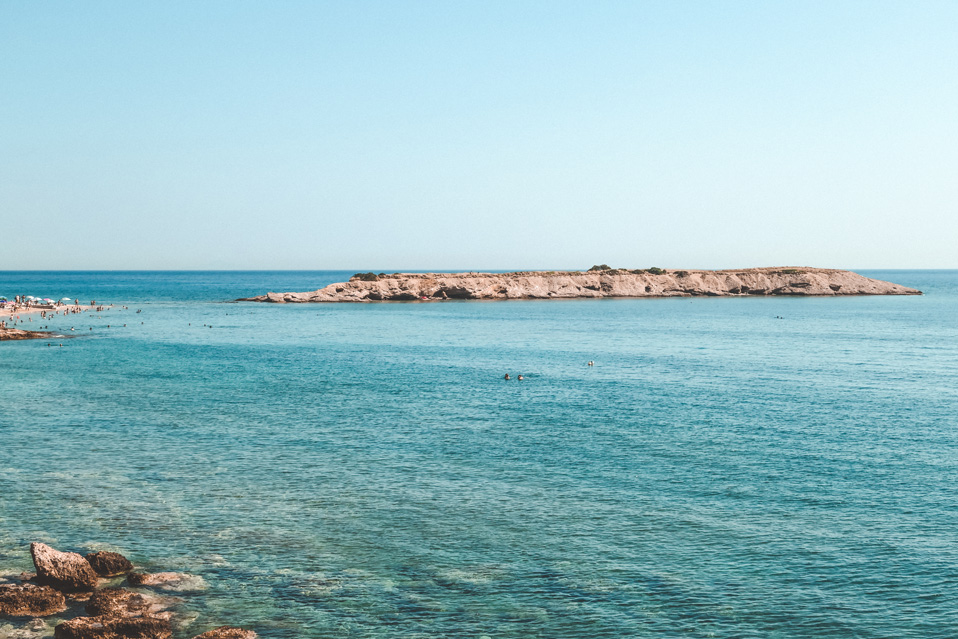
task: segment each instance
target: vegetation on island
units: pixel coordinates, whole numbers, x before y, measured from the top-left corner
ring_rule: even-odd
[[[657,267],[651,267],[647,269],[635,269],[633,270],[613,268],[606,264],[602,264],[600,265],[595,265],[588,269],[588,272],[600,272],[609,271],[622,272],[634,274],[648,274],[659,275],[666,274],[667,270]]]

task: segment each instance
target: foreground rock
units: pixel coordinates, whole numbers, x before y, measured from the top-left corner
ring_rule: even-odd
[[[184,600],[178,596],[144,590],[140,592],[118,587],[96,588],[99,579],[96,573],[109,577],[127,573],[127,582],[132,585],[178,591],[201,590],[208,586],[201,576],[175,572],[147,573],[132,572],[133,564],[119,553],[102,551],[88,554],[85,558],[79,554],[59,551],[45,544],[36,542],[29,547],[37,573],[0,572],[0,617],[32,618],[27,625],[17,629],[13,624],[0,625],[0,639],[32,639],[50,636],[52,624],[63,618],[69,618],[52,628],[54,639],[172,639],[174,622],[180,632],[194,622],[198,614],[178,609]],[[256,632],[232,626],[223,626],[199,635],[204,639],[256,639]],[[57,614],[49,623],[39,618]],[[88,616],[75,616],[84,612]]]
[[[129,560],[119,553],[107,551],[100,551],[87,554],[85,558],[97,574],[102,577],[113,577],[125,574],[133,570],[133,565]]]
[[[48,616],[66,610],[66,601],[64,595],[48,586],[39,586],[32,584],[5,584],[0,586],[0,616],[15,617],[21,616],[38,617]]]
[[[62,622],[56,626],[54,634],[55,639],[170,639],[172,635],[172,628],[169,620],[152,617],[80,617]]]
[[[269,293],[265,295],[237,300],[279,303],[406,301],[432,301],[456,299],[484,300],[631,297],[750,296],[786,295],[795,296],[884,295],[917,295],[920,291],[892,283],[868,278],[850,271],[801,267],[779,267],[714,271],[649,269],[645,270],[601,269],[582,272],[448,273],[358,275],[346,282],[333,284],[313,292]]]
[[[193,638],[194,639],[256,639],[258,635],[252,631],[229,626],[223,626],[204,633]]]
[[[43,543],[35,542],[31,544],[31,553],[37,572],[37,580],[64,592],[89,591],[96,587],[98,579],[97,575],[87,560],[82,556],[76,553],[58,551]]]
[[[165,612],[171,600],[152,595],[138,593],[122,588],[106,588],[95,592],[86,604],[85,609],[86,613],[93,617],[117,617],[150,616],[169,619],[171,615]]]

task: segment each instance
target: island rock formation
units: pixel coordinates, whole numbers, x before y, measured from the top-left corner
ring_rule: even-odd
[[[804,267],[753,268],[716,271],[700,270],[666,270],[660,269],[632,270],[595,267],[588,272],[552,271],[498,273],[432,273],[356,274],[348,282],[336,283],[312,292],[269,293],[236,301],[284,303],[472,300],[668,297],[713,296],[761,296],[918,295],[922,292],[893,283],[868,278],[850,271]]]

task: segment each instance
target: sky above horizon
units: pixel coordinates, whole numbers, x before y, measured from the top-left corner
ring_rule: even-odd
[[[0,269],[323,269],[392,270],[586,268],[599,262],[622,267],[709,268],[802,265],[842,268],[958,268],[958,2],[829,1],[729,2],[495,2],[250,2],[245,0],[137,2],[0,2]]]

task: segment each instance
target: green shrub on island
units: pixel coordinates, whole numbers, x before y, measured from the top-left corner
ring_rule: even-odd
[[[379,276],[372,272],[368,272],[366,273],[357,273],[353,275],[350,279],[351,281],[355,280],[362,281],[379,281]]]
[[[650,274],[657,275],[665,274],[666,270],[656,267],[652,267],[648,269],[646,269],[646,272]]]
[[[600,265],[595,265],[588,269],[588,272],[607,271],[614,270],[606,264],[602,264]]]
[[[687,271],[681,270],[675,273],[677,277],[682,278],[686,278],[689,274]]]

